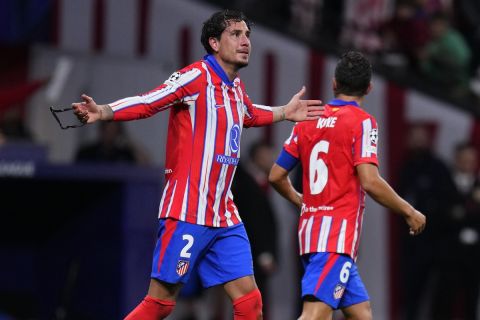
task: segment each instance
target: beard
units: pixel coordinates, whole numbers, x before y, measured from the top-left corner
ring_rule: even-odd
[[[247,67],[249,63],[249,61],[243,62],[245,61],[240,61],[242,62],[237,62],[236,65],[237,70],[238,70],[242,68]]]

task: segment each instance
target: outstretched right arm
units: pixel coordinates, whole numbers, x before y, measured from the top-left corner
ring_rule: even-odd
[[[84,94],[81,96],[83,101],[71,104],[75,114],[82,123],[92,123],[99,120],[108,120],[123,121],[139,119],[150,117],[158,112],[165,110],[175,105],[179,105],[185,102],[185,98],[189,96],[192,92],[198,91],[198,85],[202,72],[197,68],[190,68],[188,67],[171,75],[163,84],[151,91],[138,96],[134,96],[118,100],[112,103],[99,105],[90,97]]]
[[[406,222],[410,226],[410,235],[418,235],[424,230],[426,223],[426,218],[422,213],[418,211],[406,201],[398,195],[384,179],[380,176],[377,165],[367,163],[363,163],[356,166],[356,170],[362,187],[375,201],[403,216]]]

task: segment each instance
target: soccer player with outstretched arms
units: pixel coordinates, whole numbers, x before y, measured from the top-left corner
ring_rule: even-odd
[[[105,105],[99,105],[90,97],[82,95],[83,102],[72,104],[75,114],[83,123],[92,123],[101,120],[125,121],[146,118],[166,109],[170,110],[166,151],[165,184],[159,210],[158,237],[153,259],[150,285],[146,298],[125,318],[129,320],[163,319],[171,313],[181,286],[187,282],[193,270],[197,271],[204,287],[222,285],[233,303],[234,319],[243,320],[262,319],[262,299],[254,280],[250,244],[231,192],[230,187],[240,156],[240,137],[244,127],[264,126],[281,120],[300,121],[317,119],[323,108],[319,100],[302,100],[304,87],[284,106],[276,107],[256,105],[251,102],[238,75],[238,70],[248,65],[251,49],[249,20],[240,12],[225,10],[214,14],[203,25],[201,40],[207,54],[204,58],[172,74],[162,85],[142,95],[127,98]]]

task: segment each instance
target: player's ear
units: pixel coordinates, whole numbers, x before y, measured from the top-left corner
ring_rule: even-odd
[[[333,78],[332,81],[332,86],[333,92],[336,92],[337,87],[337,83],[335,78]]]
[[[215,53],[217,53],[219,50],[219,39],[218,39],[214,37],[210,37],[209,40],[209,42],[210,46]]]
[[[365,95],[369,94],[373,88],[373,84],[374,83],[370,82],[368,87],[366,91],[366,94]]]

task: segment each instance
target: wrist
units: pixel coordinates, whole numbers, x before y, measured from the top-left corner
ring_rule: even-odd
[[[291,116],[291,110],[289,109],[289,105],[284,105],[282,108],[282,116],[283,116],[282,120],[293,121],[294,121]]]
[[[286,114],[285,110],[286,106],[282,106],[281,108],[280,106],[280,121],[282,121],[286,119]]]
[[[99,108],[99,120],[107,121],[113,119],[113,111],[109,105],[107,104],[105,105],[100,105]]]
[[[415,211],[416,211],[414,207],[410,206],[406,208],[403,212],[403,216],[406,218],[412,217],[415,213]]]

